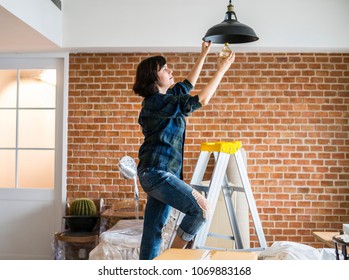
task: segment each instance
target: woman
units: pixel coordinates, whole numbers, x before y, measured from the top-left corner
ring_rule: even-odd
[[[138,65],[135,83],[133,87],[134,92],[144,98],[141,111],[138,119],[144,135],[144,141],[140,148],[139,153],[138,175],[141,186],[147,194],[147,201],[144,218],[144,224],[140,252],[140,259],[152,259],[158,255],[162,241],[161,237],[162,229],[167,220],[172,206],[185,214],[172,244],[172,248],[184,248],[188,242],[192,240],[207,218],[209,206],[205,198],[183,181],[182,171],[183,167],[183,155],[186,123],[185,118],[193,112],[209,102],[222,78],[236,58],[233,52],[224,59],[217,59],[217,70],[206,86],[195,97],[189,94],[196,83],[207,55],[211,47],[211,42],[203,42],[201,52],[193,68],[186,79],[182,82],[175,83],[172,74],[172,70],[168,68],[165,58],[161,56],[156,56],[145,59]]]

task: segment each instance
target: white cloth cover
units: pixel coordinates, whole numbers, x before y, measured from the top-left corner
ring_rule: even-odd
[[[335,249],[327,248],[321,249],[317,249],[307,245],[299,243],[286,241],[280,241],[272,244],[272,246],[266,248],[264,251],[260,252],[259,257],[260,260],[335,260],[336,258],[335,253]]]

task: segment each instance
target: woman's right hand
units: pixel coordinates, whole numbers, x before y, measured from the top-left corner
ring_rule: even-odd
[[[235,60],[235,52],[232,51],[228,56],[224,58],[220,57],[218,57],[217,64],[217,70],[219,71],[223,71],[224,73],[229,69],[231,65]]]

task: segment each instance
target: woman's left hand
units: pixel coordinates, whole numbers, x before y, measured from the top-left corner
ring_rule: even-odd
[[[201,54],[204,56],[205,56],[209,53],[212,43],[211,41],[205,42],[207,41],[203,41],[202,44]]]

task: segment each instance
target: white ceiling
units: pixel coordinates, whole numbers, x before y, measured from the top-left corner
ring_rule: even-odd
[[[2,7],[0,5],[0,53],[29,52],[52,52],[61,50],[61,48],[22,21]]]
[[[175,0],[154,0],[150,1],[138,0],[103,0],[103,4],[93,0],[70,0],[65,2],[63,15],[56,9],[49,9],[53,4],[47,0],[34,1],[20,0],[0,0],[0,53],[57,52],[81,52],[85,51],[98,52],[106,51],[125,52],[132,52],[143,51],[150,52],[165,51],[199,51],[202,37],[207,28],[223,20],[227,0]],[[256,0],[233,0],[238,8],[239,18],[243,22],[253,27],[261,40],[248,44],[236,44],[233,48],[237,51],[260,51],[264,52],[279,51],[299,51],[349,52],[349,34],[346,29],[349,24],[347,13],[349,6],[349,0],[298,0],[290,1],[270,0],[263,2]],[[165,13],[171,3],[171,16]],[[29,5],[34,2],[42,7]],[[177,15],[181,15],[181,20],[176,20]],[[51,6],[40,5],[44,3]],[[250,10],[251,4],[254,9]],[[162,15],[158,17],[153,15]]]

